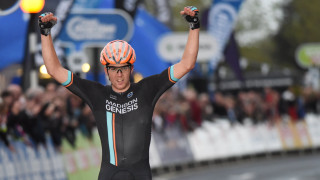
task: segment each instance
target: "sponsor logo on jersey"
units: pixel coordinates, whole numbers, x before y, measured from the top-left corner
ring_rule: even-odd
[[[110,94],[110,98],[114,100],[117,100],[117,96]]]
[[[116,103],[112,101],[108,100],[106,100],[106,110],[110,112],[122,114],[124,114],[138,109],[138,98],[135,98],[127,102],[122,104]]]
[[[133,96],[133,92],[131,92],[127,94],[127,97],[130,98]]]

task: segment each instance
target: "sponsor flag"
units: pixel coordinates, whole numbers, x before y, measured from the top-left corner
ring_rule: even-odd
[[[142,8],[138,8],[138,10],[135,18],[135,22],[134,33],[130,43],[135,50],[137,58],[137,60],[135,64],[135,68],[137,72],[141,73],[144,77],[160,73],[165,69],[169,67],[169,64],[164,61],[157,53],[157,45],[159,40],[161,36],[171,31],[167,27],[152,16]]]
[[[227,62],[234,72],[236,76],[237,79],[243,82],[244,80],[242,72],[239,61],[240,57],[238,46],[234,36],[234,33],[232,33],[230,37],[229,42],[226,46],[224,50],[225,61]]]
[[[215,68],[221,59],[222,59],[223,53],[224,48],[229,39],[230,35],[232,31],[237,18],[237,15],[241,5],[244,0],[214,0],[214,2],[208,14],[208,32],[214,37],[217,48],[216,52],[212,58],[210,62],[211,64],[211,68],[215,69]]]

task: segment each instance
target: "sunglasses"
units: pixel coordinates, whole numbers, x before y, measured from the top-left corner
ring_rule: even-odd
[[[105,67],[107,68],[107,70],[114,72],[118,72],[119,69],[121,72],[125,72],[130,70],[131,69],[131,65],[127,65],[125,66],[117,67],[113,66],[109,66]]]

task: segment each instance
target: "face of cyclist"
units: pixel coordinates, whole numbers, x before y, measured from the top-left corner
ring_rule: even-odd
[[[110,65],[105,68],[105,72],[108,76],[110,81],[111,81],[111,85],[114,91],[117,92],[124,92],[129,89],[130,85],[130,76],[133,70],[133,69],[131,65],[121,65],[118,64],[114,65]]]

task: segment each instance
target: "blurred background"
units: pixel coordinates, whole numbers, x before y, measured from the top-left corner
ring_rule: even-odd
[[[188,33],[188,26],[179,13],[185,6],[195,6],[199,9],[201,22],[200,47],[196,67],[160,98],[154,110],[150,161],[155,178],[159,180],[188,179],[289,179],[320,179],[319,168],[320,163],[316,161],[320,144],[320,71],[320,34],[318,28],[320,21],[319,11],[320,1],[316,0],[303,1],[299,0],[174,0],[17,0],[1,0],[0,5],[0,127],[0,179],[96,179],[99,172],[101,155],[100,142],[90,108],[80,99],[55,82],[46,72],[41,53],[40,33],[38,27],[38,16],[45,12],[53,12],[58,18],[58,23],[51,32],[57,54],[62,65],[82,77],[105,85],[109,83],[99,62],[100,51],[110,40],[121,39],[128,41],[136,51],[137,58],[132,81],[137,82],[145,77],[159,73],[171,65],[179,61],[182,56]]]

